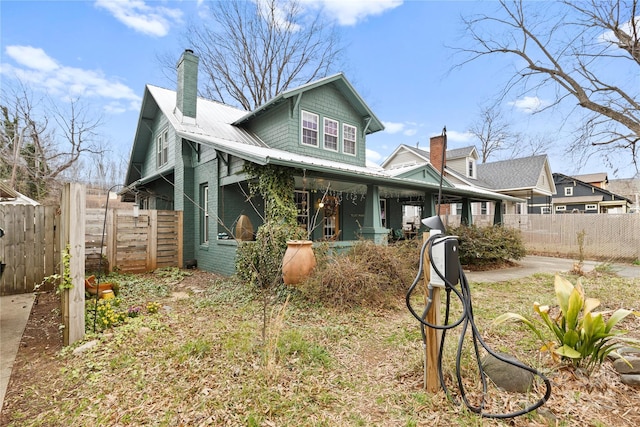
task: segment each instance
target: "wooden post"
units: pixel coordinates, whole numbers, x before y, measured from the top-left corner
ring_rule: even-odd
[[[177,257],[178,267],[182,269],[184,265],[183,264],[183,211],[176,211],[177,216],[176,218],[177,224],[176,223],[177,228]]]
[[[149,218],[149,225],[146,230],[147,234],[147,252],[146,271],[154,271],[157,267],[158,245],[158,210],[148,210]]]
[[[434,393],[438,392],[440,387],[438,373],[438,357],[440,349],[440,343],[441,331],[429,327],[425,327],[426,343],[425,353],[426,363],[426,370],[425,387],[427,392]],[[425,321],[431,324],[440,325],[441,316],[440,315],[440,287],[433,287],[432,302],[430,309],[426,314]],[[430,263],[428,251],[426,249],[423,262],[424,270],[425,305],[428,301],[428,292],[430,280]],[[429,232],[424,232],[423,238],[425,242],[429,237]]]
[[[70,255],[69,272],[73,287],[62,292],[62,313],[64,329],[63,336],[63,345],[70,345],[84,337],[85,327],[85,290],[84,285],[85,271],[85,189],[83,185],[74,183],[67,183],[63,188],[61,204],[61,223],[60,252],[63,253],[68,246]],[[60,275],[64,274],[65,264],[60,262]]]
[[[107,257],[108,268],[108,272],[113,272],[115,267],[117,266],[117,212],[113,209],[109,209],[106,214],[107,214],[106,229],[106,236],[105,241]]]

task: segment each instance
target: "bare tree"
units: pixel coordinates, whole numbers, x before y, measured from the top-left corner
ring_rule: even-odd
[[[323,19],[321,9],[312,15],[305,12],[298,0],[262,0],[253,2],[233,0],[212,2],[210,7],[211,25],[189,27],[186,36],[187,41],[200,58],[200,69],[205,73],[204,95],[211,99],[240,106],[247,110],[255,109],[283,91],[328,75],[334,68],[341,53],[338,36],[334,25]]]
[[[494,15],[481,15],[464,19],[466,31],[474,40],[473,46],[458,49],[469,56],[459,66],[482,57],[506,54],[518,59],[515,63],[518,67],[504,89],[503,96],[519,87],[525,93],[534,93],[544,88],[551,88],[555,93],[555,100],[542,110],[567,102],[575,103],[571,111],[585,113],[572,148],[591,149],[607,154],[630,150],[633,163],[638,170],[638,142],[640,138],[640,112],[638,76],[640,61],[640,24],[638,0],[593,0],[578,2],[568,0],[552,3],[500,0],[500,11]]]
[[[468,132],[475,136],[480,142],[481,162],[486,163],[489,159],[500,151],[508,150],[518,143],[519,139],[519,135],[511,129],[510,125],[504,118],[501,112],[497,106],[481,107],[478,119],[469,127]]]
[[[85,155],[102,153],[101,148],[94,144],[97,130],[101,124],[101,119],[91,118],[87,107],[78,99],[69,100],[64,109],[46,97],[34,103],[32,94],[21,84],[20,88],[11,92],[3,90],[0,105],[3,117],[3,122],[0,131],[0,178],[9,179],[11,186],[37,200],[42,200],[47,194],[55,180],[59,178]]]

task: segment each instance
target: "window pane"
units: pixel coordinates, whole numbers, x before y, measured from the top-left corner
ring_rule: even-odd
[[[324,148],[329,150],[338,151],[338,122],[334,120],[328,119],[324,119]]]
[[[317,146],[318,144],[317,140],[318,136],[318,116],[304,111],[302,113],[302,144]]]
[[[356,155],[356,127],[350,125],[344,124],[343,127],[343,151],[348,154]]]

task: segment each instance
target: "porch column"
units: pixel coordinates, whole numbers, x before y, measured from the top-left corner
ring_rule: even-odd
[[[372,240],[377,244],[382,244],[387,243],[388,229],[382,227],[382,223],[380,207],[379,187],[375,185],[367,185],[367,190],[365,202],[365,209],[363,225],[361,230],[361,234],[364,239]]]
[[[469,200],[470,199],[464,198],[462,201],[462,206],[461,225],[465,225],[468,226],[472,225],[472,221],[471,204]]]
[[[503,223],[502,206],[502,201],[496,201],[494,205],[494,219],[493,224],[496,225],[500,225]]]
[[[436,215],[436,203],[434,195],[431,193],[424,193],[424,199],[422,219],[431,217]],[[420,226],[419,231],[425,231],[426,227],[420,221]]]

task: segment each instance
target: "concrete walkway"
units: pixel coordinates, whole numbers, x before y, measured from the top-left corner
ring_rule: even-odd
[[[465,271],[465,274],[469,282],[495,282],[512,280],[530,276],[537,273],[545,273],[554,274],[558,272],[567,272],[572,270],[575,260],[571,259],[549,257],[533,256],[528,256],[517,262],[518,266],[497,270],[474,272]],[[621,277],[630,278],[640,278],[640,266],[636,266],[628,264],[611,264],[610,269]],[[592,271],[596,266],[604,264],[602,262],[585,260],[583,264],[583,271],[586,273]]]
[[[0,297],[0,408],[4,407],[4,399],[9,382],[13,366],[23,333],[29,317],[34,300],[34,293],[29,293]]]

